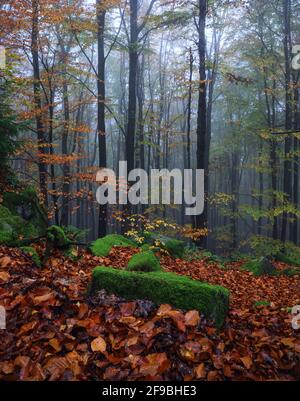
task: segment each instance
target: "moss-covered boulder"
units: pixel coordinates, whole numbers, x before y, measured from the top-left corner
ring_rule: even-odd
[[[145,239],[146,243],[151,244],[154,248],[166,250],[172,257],[177,258],[183,258],[185,250],[185,245],[186,245],[184,241],[169,237],[166,236],[155,232],[151,233],[146,231],[143,234],[143,235]]]
[[[31,257],[33,261],[36,265],[36,266],[41,267],[42,264],[39,256],[35,249],[35,248],[29,246],[25,246],[20,248],[23,252]]]
[[[55,225],[53,225],[47,229],[47,242],[49,242],[51,246],[51,247],[59,249],[67,249],[72,245],[72,241],[68,238],[63,228]]]
[[[262,257],[258,259],[253,259],[244,264],[242,267],[243,270],[247,270],[251,272],[256,276],[260,276],[265,274],[268,275],[272,275],[276,274],[276,269],[272,262],[269,258],[263,257]]]
[[[137,245],[131,240],[121,235],[115,234],[111,234],[101,238],[100,238],[95,241],[91,244],[90,249],[93,254],[93,255],[98,256],[106,257],[114,246],[131,247],[136,247]]]
[[[196,309],[203,313],[208,317],[214,319],[216,326],[220,328],[224,322],[229,306],[229,291],[223,287],[216,285],[216,286],[194,280],[171,273],[159,272],[149,272],[145,273],[141,272],[124,271],[106,267],[97,267],[93,272],[92,282],[90,288],[91,296],[99,290],[104,289],[110,293],[113,293],[127,299],[148,299],[154,302],[157,306],[166,303],[170,304],[178,308],[187,310]]]
[[[3,195],[3,202],[0,206],[0,244],[3,244],[11,246],[20,246],[24,244],[30,244],[31,240],[45,234],[47,223],[47,214],[39,203],[38,197],[34,189],[30,188],[24,189],[16,188],[14,192],[5,192]]]
[[[146,251],[144,252],[138,253],[132,256],[128,263],[127,268],[128,271],[135,271],[148,272],[161,271],[162,269],[159,261],[155,255],[152,251]]]
[[[31,239],[38,236],[38,230],[34,225],[27,221],[23,219],[18,215],[13,215],[11,211],[7,208],[2,205],[0,207],[0,244],[3,244],[13,246],[18,246],[18,244],[22,242],[21,239],[26,238]]]
[[[41,205],[36,191],[33,187],[26,188],[17,188],[11,192],[5,192],[3,196],[3,205],[15,216],[19,216],[24,221],[31,225],[39,234],[44,234],[48,224],[48,220],[46,211]]]

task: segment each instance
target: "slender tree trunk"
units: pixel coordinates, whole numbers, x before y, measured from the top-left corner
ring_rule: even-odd
[[[98,33],[97,31],[98,49],[98,65],[97,88],[97,130],[98,134],[99,156],[99,168],[107,168],[106,136],[105,115],[105,65],[104,42],[104,38],[105,20],[106,12],[103,8],[102,0],[97,0],[97,25]],[[98,235],[100,237],[105,236],[107,231],[107,205],[99,205]]]
[[[206,45],[205,28],[206,22],[207,4],[206,0],[199,0],[198,3],[199,8],[198,29],[198,42],[199,64],[199,85],[198,106],[197,129],[197,169],[205,169],[204,190],[205,194],[204,211],[201,215],[197,215],[195,219],[196,224],[196,228],[201,229],[207,228],[207,203],[208,181],[208,153],[209,151],[207,141],[207,125],[206,114],[207,110],[206,99]],[[205,247],[207,243],[207,238],[206,236],[202,238],[200,245]]]
[[[290,16],[291,8],[291,4],[290,0],[282,0],[283,7],[284,33],[283,43],[285,60],[285,127],[286,131],[290,131],[292,127],[292,119],[291,96],[291,69],[290,65],[291,45]],[[292,149],[292,138],[288,134],[285,140],[284,153],[284,164],[283,190],[286,195],[286,201],[292,201],[291,197],[292,191],[292,164],[290,159],[291,157],[290,153]],[[284,211],[282,219],[281,241],[285,242],[287,238],[288,213]]]
[[[64,118],[64,125],[62,139],[62,154],[66,157],[68,154],[68,139],[69,135],[70,115],[69,99],[68,86],[66,79],[66,69],[67,57],[64,53],[63,66],[64,77],[63,82],[63,96]],[[69,214],[69,206],[70,186],[70,165],[67,161],[63,166],[63,199],[62,197],[63,204],[61,212],[61,226],[68,226]]]
[[[189,81],[188,94],[187,115],[187,169],[191,169],[191,113],[192,93],[192,89],[193,69],[193,63],[194,61],[193,57],[192,50],[190,47],[189,52]]]
[[[33,76],[34,80],[33,84],[34,98],[34,102],[36,118],[37,137],[39,149],[38,150],[40,156],[38,164],[39,176],[40,190],[43,198],[43,202],[46,207],[48,206],[47,185],[47,169],[43,159],[47,153],[46,148],[45,128],[43,123],[42,112],[42,106],[41,83],[39,61],[39,45],[38,41],[39,31],[39,0],[32,0],[32,20],[31,43],[31,50],[33,70]]]
[[[130,32],[129,55],[129,86],[128,109],[128,115],[126,133],[126,156],[128,172],[134,169],[134,163],[135,157],[134,149],[135,143],[136,121],[137,95],[137,79],[138,57],[138,23],[137,19],[138,11],[138,0],[130,0]]]
[[[299,140],[294,136],[294,150],[295,154],[294,159],[294,165],[293,188],[294,186],[293,202],[296,209],[298,209],[299,203],[299,159],[300,159],[298,154],[299,150]],[[294,99],[294,108],[293,106],[294,121],[293,126],[296,131],[300,129],[300,121],[299,98],[299,87],[298,89],[299,81],[299,73],[293,73]],[[293,219],[295,219],[292,225],[292,229],[291,238],[293,242],[297,245],[298,241],[297,242],[298,232],[298,218],[296,214]]]

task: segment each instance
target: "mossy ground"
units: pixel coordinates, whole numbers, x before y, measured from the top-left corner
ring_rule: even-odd
[[[159,261],[155,255],[152,251],[143,251],[145,252],[138,253],[132,256],[128,263],[127,270],[130,271],[140,271],[144,272],[161,271],[162,269]]]
[[[136,247],[137,245],[131,240],[121,235],[115,234],[111,234],[101,238],[100,238],[95,241],[91,244],[90,249],[94,256],[99,256],[106,257],[114,246],[130,247]]]
[[[149,272],[145,273],[141,272],[124,271],[106,267],[97,267],[93,272],[92,283],[90,289],[91,295],[99,290],[104,289],[110,293],[114,293],[127,299],[148,299],[153,301],[157,306],[161,304],[168,303],[178,308],[187,310],[196,309],[203,313],[208,317],[213,318],[217,327],[221,327],[228,311],[229,305],[229,291],[223,287],[211,285],[171,273],[159,272]]]

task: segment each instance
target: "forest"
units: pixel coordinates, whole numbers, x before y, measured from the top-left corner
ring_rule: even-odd
[[[300,381],[300,2],[293,0],[0,0],[0,381]]]

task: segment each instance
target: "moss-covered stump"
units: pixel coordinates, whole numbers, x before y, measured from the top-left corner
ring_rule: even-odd
[[[173,273],[157,272],[134,272],[124,271],[106,267],[97,267],[93,272],[93,276],[90,291],[91,295],[102,289],[127,299],[148,299],[154,302],[158,306],[161,304],[168,303],[178,308],[187,310],[196,309],[203,313],[208,317],[214,319],[216,325],[219,329],[224,322],[229,306],[229,291],[223,287],[216,285],[216,286],[190,279],[186,277],[177,275]]]
[[[35,248],[29,246],[25,246],[20,248],[24,253],[30,256],[37,267],[41,267],[42,265],[40,258],[38,254],[35,249]]]
[[[276,273],[276,269],[274,265],[272,264],[271,260],[265,257],[261,257],[261,258],[248,261],[247,263],[242,266],[242,269],[245,270],[252,272],[255,276],[260,276],[265,274],[268,275],[275,275]]]
[[[99,256],[106,257],[114,246],[131,247],[135,247],[137,246],[134,242],[127,238],[121,235],[115,234],[111,234],[101,238],[100,238],[95,241],[91,244],[90,249],[94,256]]]
[[[128,263],[127,270],[130,271],[153,272],[156,271],[161,271],[162,269],[159,261],[155,255],[152,251],[143,251],[145,252],[138,253],[132,256]]]

